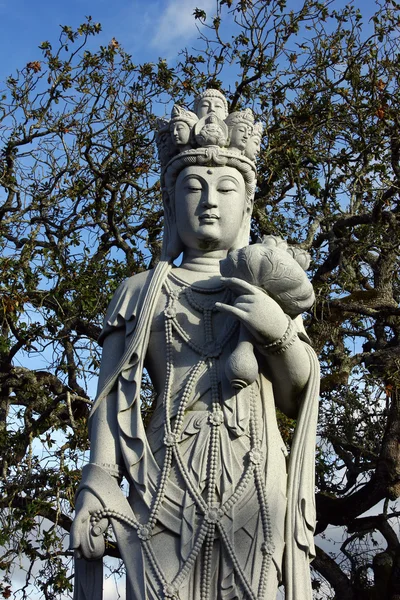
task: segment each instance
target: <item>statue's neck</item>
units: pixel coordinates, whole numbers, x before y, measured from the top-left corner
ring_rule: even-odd
[[[190,284],[194,283],[207,287],[211,287],[220,285],[219,281],[220,275],[220,261],[227,257],[227,250],[218,250],[207,252],[198,252],[195,250],[189,250],[184,252],[182,263],[176,270],[176,274],[185,281]]]
[[[194,271],[206,273],[220,273],[219,262],[227,257],[227,251],[223,250],[214,251],[205,253],[200,253],[193,251],[185,252],[181,266],[182,268]]]

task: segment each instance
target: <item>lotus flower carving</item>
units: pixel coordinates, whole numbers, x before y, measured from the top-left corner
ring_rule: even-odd
[[[220,272],[225,277],[235,277],[246,281],[262,289],[278,303],[284,312],[292,318],[296,317],[313,306],[315,298],[312,286],[306,275],[305,270],[309,266],[310,260],[308,253],[301,249],[288,245],[286,241],[279,237],[270,235],[263,238],[261,242],[230,252],[227,258],[220,262]],[[239,389],[251,384],[256,378],[258,371],[258,367],[251,338],[242,324],[238,344],[226,364],[225,372],[233,387]]]
[[[307,310],[313,305],[315,298],[312,286],[306,275],[304,270],[309,264],[309,257],[307,253],[289,245],[283,240],[274,236],[266,236],[262,242],[233,251],[220,264],[221,274],[226,277],[237,277],[263,289],[267,293],[280,305],[284,312],[293,318]]]

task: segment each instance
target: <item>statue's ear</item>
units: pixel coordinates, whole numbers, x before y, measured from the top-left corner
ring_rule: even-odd
[[[251,220],[252,212],[253,214],[255,195],[255,186],[251,193],[246,193],[246,203],[244,211],[245,213],[245,218]]]
[[[245,209],[245,214],[244,214],[241,226],[237,236],[231,248],[229,248],[229,252],[236,249],[242,248],[249,245],[251,219],[252,209],[250,206],[250,210]]]
[[[170,222],[175,219],[175,208],[174,204],[173,199],[170,194],[166,188],[164,188],[162,192],[162,197],[164,209],[164,219],[169,221]]]
[[[168,193],[168,192],[165,188],[163,191],[164,219],[163,252],[164,258],[173,260],[179,256],[183,250],[182,242],[178,235],[176,223],[174,199],[173,194]]]
[[[254,183],[252,186],[252,192],[249,198],[248,204],[249,204],[251,212],[253,211],[255,199],[256,190],[256,186]]]

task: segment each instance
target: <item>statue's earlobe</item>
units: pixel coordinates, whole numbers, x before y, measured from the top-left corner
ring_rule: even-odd
[[[183,245],[178,233],[176,225],[175,209],[173,199],[171,200],[169,193],[165,189],[163,192],[164,218],[164,228],[163,251],[164,258],[173,260],[179,256],[183,250]]]
[[[179,256],[183,250],[183,245],[177,231],[175,223],[170,229],[170,234],[167,246],[167,251],[168,257],[173,260]]]

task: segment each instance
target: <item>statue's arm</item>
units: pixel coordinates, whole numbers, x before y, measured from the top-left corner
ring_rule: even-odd
[[[100,466],[107,467],[111,474],[117,475],[117,468],[121,462],[121,453],[118,435],[116,393],[112,390],[99,404],[91,417],[90,428],[90,463],[96,463]],[[102,504],[98,496],[86,487],[83,480],[76,499],[75,517],[70,534],[70,547],[77,551],[77,556],[92,560],[100,558],[104,552],[104,538],[101,534],[105,532],[108,526],[108,519],[103,519],[97,523],[98,533],[94,537],[90,523],[90,517],[92,513],[103,508]],[[98,390],[102,389],[104,381],[108,379],[109,375],[113,374],[124,351],[125,333],[123,329],[117,329],[107,335],[104,340]]]
[[[116,392],[111,391],[100,403],[90,418],[90,461],[100,465],[105,464],[110,464],[121,465],[121,455],[118,432],[117,413]],[[104,383],[114,372],[123,354],[125,345],[125,331],[121,329],[117,329],[107,335],[103,343],[103,350],[99,377],[98,388],[99,392],[103,387]]]
[[[311,368],[309,357],[305,347],[305,343],[298,336],[289,348],[287,348],[282,354],[270,355],[264,354],[261,348],[262,357],[266,362],[268,369],[268,373],[272,381],[274,392],[275,401],[278,408],[288,416],[293,418],[297,416],[299,405],[299,399],[303,390],[307,384],[310,376]]]
[[[272,381],[277,405],[287,415],[293,417],[297,415],[298,409],[298,400],[302,391],[307,383],[310,375],[310,360],[303,341],[297,336],[297,328],[293,321],[287,316],[277,302],[260,289],[245,281],[235,278],[223,278],[224,283],[238,295],[232,305],[217,303],[217,308],[239,319],[248,330],[252,336],[256,346],[261,354],[261,361],[265,363],[268,374]]]
[[[91,444],[90,461],[100,465],[108,463],[122,466],[117,419],[117,400],[115,386],[105,395],[105,390],[109,389],[110,381],[117,383],[122,360],[126,351],[126,341],[128,336],[132,335],[137,323],[136,316],[141,305],[140,296],[145,294],[151,279],[152,271],[147,271],[133,276],[123,281],[115,293],[107,310],[102,331],[99,340],[103,347],[99,378],[97,399],[91,413],[89,424],[89,436]]]

